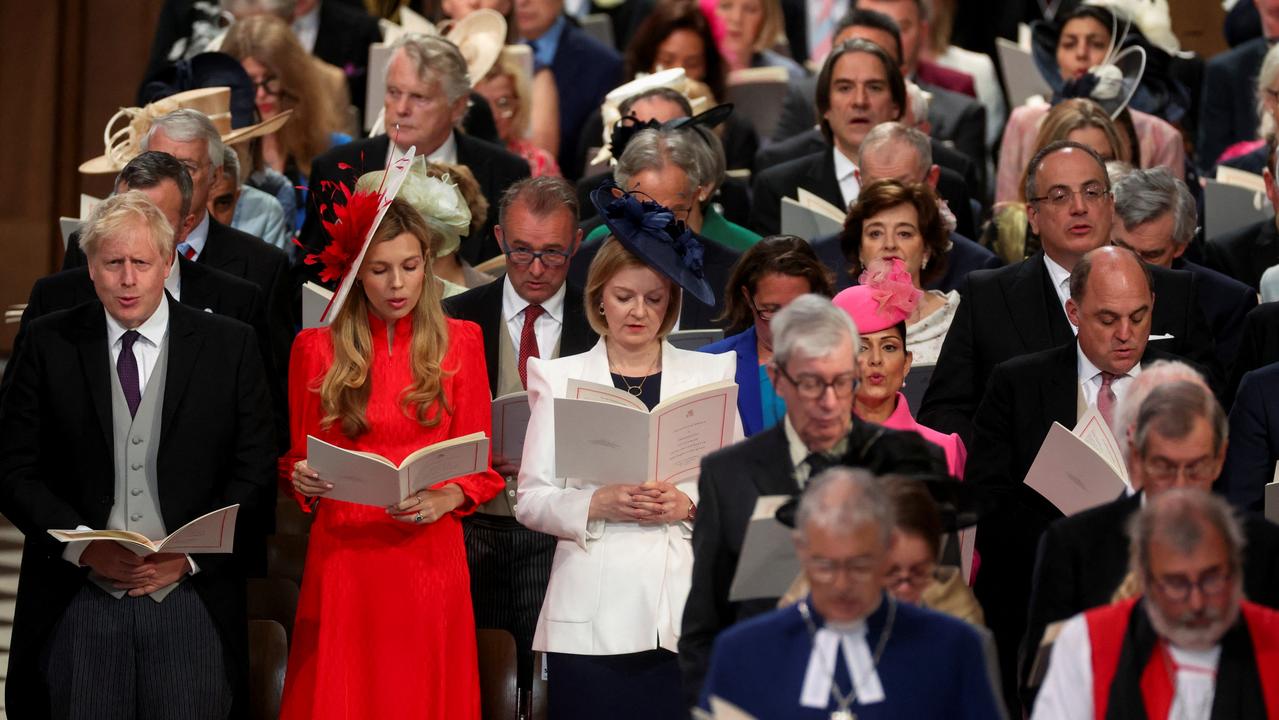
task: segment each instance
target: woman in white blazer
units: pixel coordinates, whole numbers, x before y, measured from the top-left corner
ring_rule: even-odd
[[[700,273],[700,242],[661,205],[622,193],[613,186],[596,190],[592,197],[613,232],[592,262],[583,298],[589,321],[602,338],[589,352],[552,360],[529,359],[527,372],[531,412],[521,466],[516,516],[524,526],[560,538],[532,647],[547,654],[550,718],[684,718],[676,650],[685,599],[690,585],[693,559],[691,539],[697,499],[696,481],[650,486],[601,484],[556,473],[554,399],[566,397],[570,378],[627,389],[651,408],[663,399],[705,385],[735,378],[735,353],[714,356],[677,349],[664,340],[679,316],[682,288],[709,302],[711,289]],[[742,438],[741,422],[734,410],[734,440]]]

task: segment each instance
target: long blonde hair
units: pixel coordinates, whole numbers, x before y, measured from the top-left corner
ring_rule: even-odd
[[[280,110],[292,109],[295,117],[276,132],[282,150],[308,176],[313,158],[329,149],[332,133],[342,131],[344,122],[340,108],[346,98],[329,98],[313,58],[298,42],[289,24],[272,15],[254,15],[238,21],[229,28],[220,50],[241,61],[251,57],[277,77],[283,91],[278,99]]]
[[[418,240],[423,253],[425,278],[422,292],[412,312],[412,337],[408,354],[414,382],[401,392],[399,399],[403,413],[425,427],[434,427],[451,408],[442,391],[441,376],[452,373],[440,366],[449,342],[447,322],[440,304],[441,292],[431,270],[432,249],[435,239],[429,227],[417,211],[404,201],[396,199],[392,203],[374,235],[371,244],[390,241],[407,232]],[[373,344],[368,318],[370,305],[359,281],[335,316],[330,327],[333,346],[333,361],[318,385],[324,415],[321,426],[327,429],[337,422],[346,437],[355,438],[370,430],[366,412],[371,389],[369,376]]]

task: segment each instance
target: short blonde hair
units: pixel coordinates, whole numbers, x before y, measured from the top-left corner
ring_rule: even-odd
[[[519,61],[509,53],[503,50],[494,66],[485,79],[489,80],[505,77],[511,80],[517,103],[517,109],[512,119],[512,125],[519,137],[523,138],[527,136],[531,120],[531,106],[533,102],[531,79],[527,74]],[[498,110],[494,108],[495,115]]]
[[[609,329],[601,309],[604,287],[618,272],[631,267],[649,267],[610,235],[591,262],[585,287],[586,316],[590,326],[600,337],[608,337]],[[666,276],[658,273],[667,284],[670,294],[668,305],[657,334],[658,340],[664,340],[672,330],[680,314],[682,294],[681,288]]]
[[[772,49],[783,36],[784,26],[783,12],[780,0],[759,0],[763,13],[758,35],[754,40],[753,46],[756,53]]]
[[[150,239],[162,258],[172,258],[174,246],[174,230],[161,211],[143,191],[131,190],[108,198],[97,205],[87,220],[80,237],[80,248],[90,260],[96,255],[103,240],[141,225],[147,229]]]

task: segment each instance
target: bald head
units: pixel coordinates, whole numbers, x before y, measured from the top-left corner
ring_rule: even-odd
[[[1078,329],[1078,344],[1085,356],[1101,371],[1125,375],[1140,361],[1148,341],[1154,304],[1150,271],[1135,253],[1124,248],[1108,246],[1089,251],[1076,263],[1070,281],[1071,297],[1066,303],[1067,316]]]

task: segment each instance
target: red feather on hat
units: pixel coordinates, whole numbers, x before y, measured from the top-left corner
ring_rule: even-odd
[[[323,269],[319,277],[322,282],[336,281],[344,277],[360,252],[371,225],[375,220],[383,201],[380,192],[370,192],[362,191],[353,193],[342,183],[333,183],[345,198],[345,203],[332,202],[320,205],[320,214],[322,218],[331,210],[336,217],[335,221],[322,220],[322,225],[332,241],[320,252],[308,255],[305,259],[306,264],[322,263]]]

